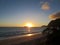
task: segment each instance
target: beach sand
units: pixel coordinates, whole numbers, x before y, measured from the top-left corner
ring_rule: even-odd
[[[40,41],[42,37],[42,34],[38,34],[40,33],[36,34],[28,34],[21,37],[12,38],[3,40],[0,40],[0,45],[36,45],[40,44]]]

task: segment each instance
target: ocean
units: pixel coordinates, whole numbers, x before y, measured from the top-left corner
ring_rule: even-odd
[[[39,27],[33,27],[29,28],[25,27],[0,27],[0,40],[11,37],[16,36],[26,35],[27,34],[38,33],[42,32],[46,27],[43,28]]]

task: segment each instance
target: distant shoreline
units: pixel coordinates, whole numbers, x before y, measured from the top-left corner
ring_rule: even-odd
[[[16,27],[10,27],[13,28],[18,28]],[[0,27],[0,28],[4,28],[5,27]],[[18,27],[21,28],[25,28],[23,27]],[[37,28],[35,27],[30,27],[33,28]],[[40,27],[41,27],[41,26],[40,25]],[[6,26],[6,28],[7,28],[7,27]]]

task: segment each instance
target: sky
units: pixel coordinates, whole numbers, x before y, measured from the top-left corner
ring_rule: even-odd
[[[48,25],[48,23],[52,20],[49,19],[49,15],[53,14],[51,13],[59,12],[60,10],[60,0],[0,0],[0,27],[6,27],[4,26],[9,27],[22,27],[23,26],[27,23],[32,23],[34,27],[38,27],[44,25]]]

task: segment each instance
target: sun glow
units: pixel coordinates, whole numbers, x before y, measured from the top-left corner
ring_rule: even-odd
[[[30,23],[28,23],[24,26],[30,27],[34,26]]]

